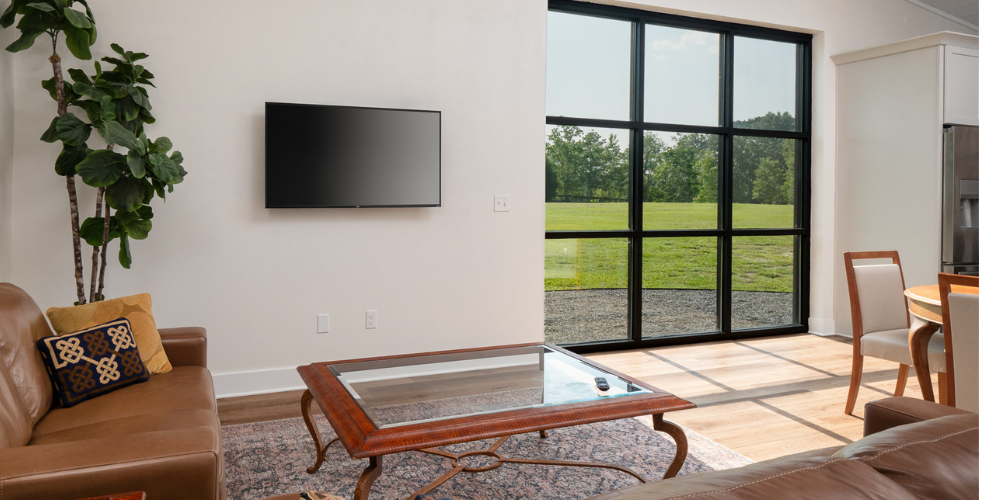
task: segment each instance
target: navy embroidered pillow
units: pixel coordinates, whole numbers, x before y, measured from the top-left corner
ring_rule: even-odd
[[[139,355],[129,321],[123,317],[119,319],[70,334],[39,339],[36,343],[50,376],[56,394],[64,407],[69,407],[84,401],[135,383],[148,380],[149,374]]]

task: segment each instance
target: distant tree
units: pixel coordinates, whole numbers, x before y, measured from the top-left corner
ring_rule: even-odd
[[[785,185],[787,174],[786,169],[794,167],[794,161],[789,162],[785,150],[785,144],[794,142],[789,140],[749,136],[736,136],[733,141],[733,203],[774,203],[774,201],[763,201],[755,195],[755,191],[763,194],[771,191],[764,187],[755,178],[763,160],[771,160],[779,165],[775,166],[769,165],[760,171],[768,173],[780,168],[781,178],[772,178],[771,181],[777,180],[779,187]],[[787,131],[795,129],[795,119],[788,112],[780,113],[769,112],[765,115],[747,120],[734,122],[737,128]],[[766,195],[767,200],[775,200],[774,196]]]
[[[696,165],[696,169],[698,173],[699,185],[698,193],[694,200],[695,202],[704,203],[717,203],[718,197],[718,162],[717,158],[711,155],[703,155]]]
[[[546,167],[545,176],[546,183],[545,188],[545,201],[550,202],[554,201],[558,186],[558,182],[554,164],[551,159],[547,155],[545,162]]]
[[[546,146],[546,168],[553,171],[555,187],[550,197],[554,201],[598,201],[627,200],[628,178],[627,153],[622,151],[616,136],[612,135],[606,140],[599,134],[595,132],[584,133],[578,126],[561,126],[553,129],[548,138]]]

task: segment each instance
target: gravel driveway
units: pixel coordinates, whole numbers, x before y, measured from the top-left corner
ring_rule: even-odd
[[[556,344],[627,338],[626,317],[627,292],[623,289],[595,289],[591,290],[545,291],[545,339]],[[691,332],[714,331],[716,327],[716,290],[646,289],[643,293],[643,336],[648,337]],[[732,325],[734,329],[786,324],[792,323],[792,293],[734,291]]]

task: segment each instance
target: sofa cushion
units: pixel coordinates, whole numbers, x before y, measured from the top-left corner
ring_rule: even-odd
[[[130,386],[94,399],[83,402],[71,408],[55,407],[35,426],[33,434],[34,438],[55,432],[78,427],[125,418],[182,410],[202,410],[217,412],[211,373],[203,367],[188,366],[176,368],[166,374],[151,376],[147,382]]]
[[[814,458],[803,459],[794,456],[779,458],[734,469],[689,475],[630,487],[594,497],[590,500],[626,499],[631,500],[663,500],[681,498],[692,500],[703,499],[723,500],[753,499],[808,498],[813,500],[890,499],[910,499],[915,498],[901,487],[861,462],[844,459]]]
[[[83,401],[147,380],[149,374],[139,355],[129,321],[123,318],[89,328],[68,335],[45,337],[36,342],[50,376],[55,393],[63,407],[71,407]]]
[[[903,487],[917,498],[931,500],[979,498],[979,414],[947,416],[896,427],[866,437],[842,449],[835,457],[849,458],[864,463]]]
[[[64,335],[124,317],[130,321],[142,360],[151,374],[165,373],[171,371],[171,365],[163,349],[160,337],[152,313],[151,296],[147,293],[100,301],[78,306],[49,308],[46,313],[57,335]]]
[[[51,384],[40,355],[35,346],[35,341],[43,337],[53,335],[37,304],[23,290],[10,283],[0,283],[0,362],[5,364],[10,378],[16,388],[21,404],[33,422],[38,422],[51,407],[53,398]]]
[[[28,444],[32,446],[37,445],[69,442],[96,438],[120,436],[144,432],[159,431],[169,431],[200,427],[218,427],[219,421],[217,414],[207,410],[177,410],[166,412],[119,418],[65,429],[41,435],[34,436]]]

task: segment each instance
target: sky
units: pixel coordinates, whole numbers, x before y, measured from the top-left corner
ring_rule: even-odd
[[[548,15],[546,95],[546,115],[619,120],[629,120],[630,52],[631,27],[630,22],[550,11]],[[644,120],[666,123],[717,126],[719,110],[719,34],[664,26],[646,25]],[[734,120],[741,120],[763,115],[770,111],[795,113],[796,44],[736,37],[734,44]]]

